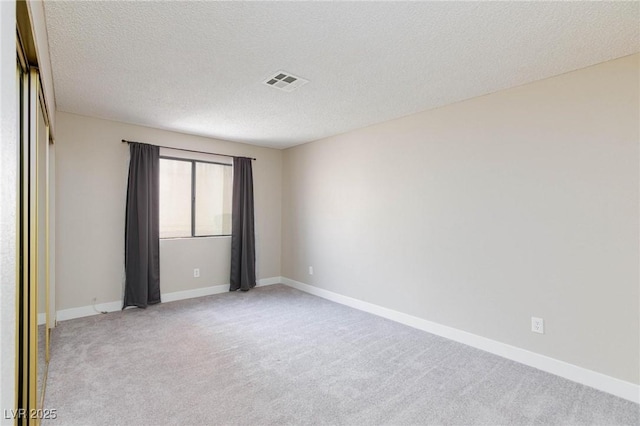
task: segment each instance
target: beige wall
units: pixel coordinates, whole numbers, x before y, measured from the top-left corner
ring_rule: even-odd
[[[181,239],[169,239],[160,241],[161,264],[161,284],[163,293],[195,289],[204,286],[229,284],[229,272],[231,244],[231,237],[213,237],[211,238]],[[261,279],[280,275],[276,268],[272,268],[272,275],[260,275]],[[193,274],[194,267],[200,269],[200,278],[194,278]]]
[[[639,182],[639,55],[635,55],[567,74],[285,150],[283,162],[283,276],[529,350],[634,383],[639,383]],[[530,316],[544,317],[546,335],[530,332]],[[308,275],[308,266],[314,266],[314,275]]]
[[[281,170],[282,152],[278,150],[193,136],[71,114],[58,111],[56,141],[56,297],[58,310],[90,305],[95,296],[99,304],[121,300],[123,291],[124,226],[125,204],[129,154],[127,145],[119,141],[124,139],[182,148],[255,157],[254,167],[256,222],[257,266],[258,278],[280,276],[281,230]],[[228,283],[229,238],[208,238],[195,240],[174,240],[161,242],[161,289],[163,293],[186,290]],[[193,270],[196,266],[201,269],[201,278],[193,278]]]

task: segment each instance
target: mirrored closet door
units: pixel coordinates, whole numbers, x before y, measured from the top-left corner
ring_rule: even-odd
[[[49,129],[49,118],[37,66],[37,62],[21,34],[19,21],[17,44],[17,62],[16,73],[18,117],[17,127],[19,131],[19,202],[17,251],[19,262],[17,279],[18,297],[18,350],[16,387],[17,407],[23,414],[17,418],[16,425],[39,425],[45,394],[48,362],[50,357],[49,343],[50,331],[55,325],[55,305],[51,289],[52,265],[51,259],[52,247],[51,236],[52,224],[51,205],[53,184],[51,158],[52,147]]]

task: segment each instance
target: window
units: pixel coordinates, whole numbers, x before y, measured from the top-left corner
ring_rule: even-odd
[[[160,238],[170,238],[216,236],[231,235],[232,168],[231,164],[227,164],[168,157],[160,157],[160,210],[159,214],[160,226]]]

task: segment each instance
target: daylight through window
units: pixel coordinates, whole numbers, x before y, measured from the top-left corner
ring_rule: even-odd
[[[232,168],[231,164],[226,164],[177,158],[165,158],[160,158],[160,238],[174,238],[231,235]]]

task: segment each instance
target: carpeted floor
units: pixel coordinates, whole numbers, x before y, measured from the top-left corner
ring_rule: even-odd
[[[640,425],[639,405],[517,363],[283,286],[273,285],[246,292],[230,293],[156,305],[145,310],[138,309],[62,322],[53,332],[45,408],[56,409],[58,417],[44,425],[206,425],[331,424],[368,425],[450,424],[471,425],[553,424]]]

